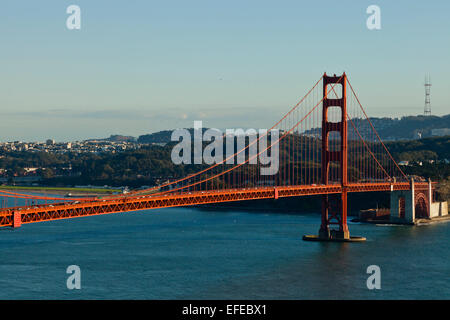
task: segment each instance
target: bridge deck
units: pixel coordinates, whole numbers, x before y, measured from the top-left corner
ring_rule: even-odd
[[[343,187],[339,184],[331,184],[327,185],[308,185],[277,187],[261,187],[237,189],[229,189],[213,191],[201,191],[177,194],[134,196],[125,196],[107,199],[102,199],[86,202],[57,203],[30,207],[30,206],[2,209],[0,213],[0,227],[13,226],[15,221],[22,224],[97,215],[151,209],[182,206],[189,206],[202,204],[221,203],[225,202],[288,197],[330,194],[337,194],[343,192]],[[364,183],[350,184],[346,187],[348,192],[373,192],[403,190],[410,190],[409,182],[387,183]],[[428,188],[428,183],[415,183],[415,189],[424,189]]]

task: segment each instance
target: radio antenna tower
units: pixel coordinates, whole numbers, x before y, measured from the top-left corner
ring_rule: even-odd
[[[424,83],[425,89],[425,98],[424,115],[426,116],[430,116],[431,114],[430,92],[430,90],[432,85],[431,83],[431,79],[429,75],[428,75],[426,76],[425,77],[425,85]]]

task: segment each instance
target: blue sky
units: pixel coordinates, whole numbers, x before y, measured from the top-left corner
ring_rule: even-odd
[[[424,1],[328,1],[233,1],[155,1],[51,0],[43,1],[3,0],[0,4],[1,60],[0,91],[1,141],[20,140],[32,141],[54,138],[59,141],[104,137],[114,134],[138,135],[178,127],[192,127],[194,120],[203,120],[205,126],[223,128],[247,127],[268,128],[305,93],[323,73],[339,73],[346,71],[368,114],[372,116],[394,116],[422,114],[424,101],[424,75],[430,74],[433,82],[431,99],[433,115],[450,114],[450,87],[448,77],[450,73],[450,2],[446,0]],[[381,8],[381,30],[371,31],[366,28],[366,8],[373,3]],[[71,3],[81,7],[81,30],[67,30],[66,25],[66,9]]]

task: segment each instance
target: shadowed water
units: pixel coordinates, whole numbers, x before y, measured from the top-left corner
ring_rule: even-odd
[[[449,261],[450,251],[450,224],[445,223],[419,227],[401,226],[383,226],[350,224],[351,234],[365,236],[369,240],[364,243],[324,243],[302,242],[301,235],[317,233],[321,217],[316,214],[293,215],[289,214],[225,211],[204,211],[191,208],[174,208],[115,214],[24,225],[16,230],[8,228],[0,229],[0,299],[251,299],[450,299]],[[81,267],[81,290],[68,290],[66,286],[66,267],[74,264]],[[366,268],[374,264],[381,267],[381,290],[368,290]]]

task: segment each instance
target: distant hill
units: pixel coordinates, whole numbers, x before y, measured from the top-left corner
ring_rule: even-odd
[[[416,161],[439,160],[450,160],[450,136],[445,136],[443,137],[434,137],[415,140],[392,141],[386,143],[386,146],[397,161]]]
[[[139,136],[137,140],[138,143],[167,143],[171,142],[171,135],[173,130],[166,130],[158,132]],[[191,134],[192,135],[195,129],[191,128],[187,129]],[[202,128],[204,133],[209,128]]]
[[[158,132],[139,136],[137,140],[138,143],[167,143],[171,141],[171,138],[172,130],[166,130]]]
[[[437,129],[450,128],[450,114],[441,117],[437,116],[425,116],[421,115],[417,116],[405,116],[400,119],[382,118],[369,118],[380,135],[383,140],[395,140],[416,139],[428,137],[432,137],[432,130]]]
[[[130,142],[135,142],[136,140],[136,138],[131,136],[115,135],[111,135],[109,138],[103,139],[107,141],[120,142],[125,142],[123,141]]]
[[[429,137],[433,136],[432,129],[443,129],[448,128],[450,131],[450,114],[441,117],[437,116],[425,116],[421,115],[417,116],[406,116],[399,119],[387,118],[380,118],[372,117],[370,120],[383,140],[386,141],[407,140],[411,140]],[[116,135],[112,135],[108,138],[100,140],[113,141],[124,141],[153,144],[154,143],[163,143],[163,144],[171,142],[171,138],[172,130],[165,130],[158,132],[142,135],[137,138],[129,136]],[[313,128],[307,132],[316,135],[321,133],[320,129]],[[189,130],[192,135],[194,129],[190,128]],[[357,121],[368,121],[366,120],[358,119]],[[203,128],[204,132],[208,128]]]
[[[96,141],[100,141],[119,142],[136,142],[136,138],[131,136],[116,135],[112,135],[108,138],[94,138],[85,140],[83,141],[89,142]]]
[[[387,118],[378,118],[374,117],[369,119],[384,142],[385,141],[412,140],[431,137],[448,135],[450,131],[450,115],[446,115],[441,117],[437,116],[426,116],[421,115],[417,116],[406,116],[399,119]],[[367,120],[359,118],[357,119],[352,119],[352,121],[355,125],[360,130],[359,134],[366,138],[370,139],[372,136],[372,131]],[[349,135],[349,139],[354,139],[359,140],[358,136],[348,121]],[[321,134],[321,128],[314,128],[307,131],[306,133],[311,135],[320,136]],[[365,128],[366,130],[361,131],[361,128]]]

